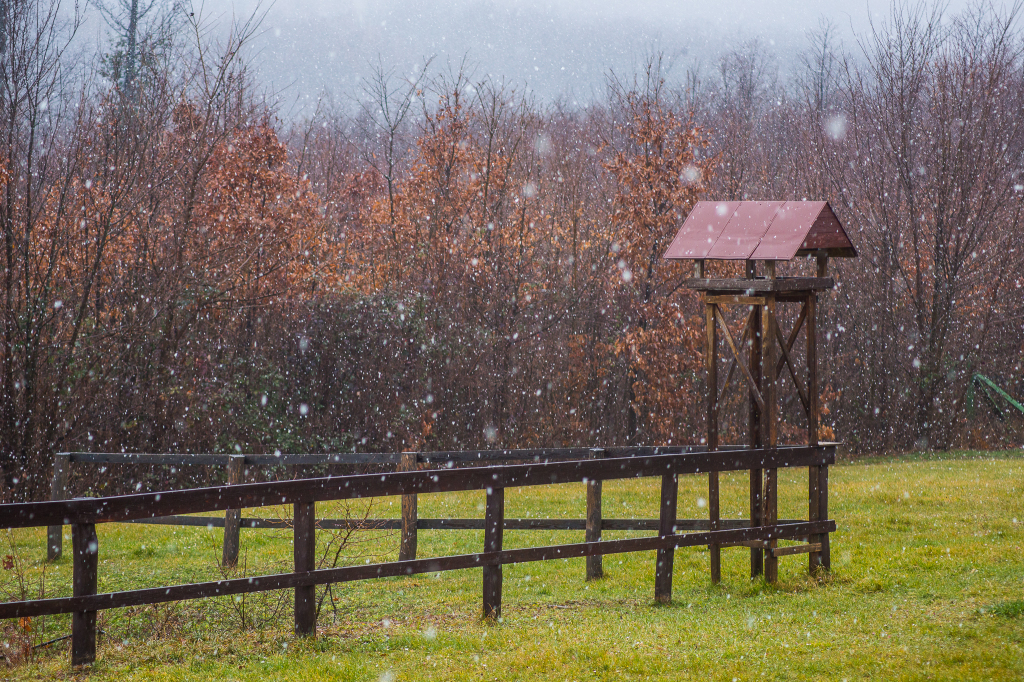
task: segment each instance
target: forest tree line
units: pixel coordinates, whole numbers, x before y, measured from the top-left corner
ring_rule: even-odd
[[[109,54],[85,55],[73,37],[80,19],[49,0],[6,3],[0,61],[0,219],[4,234],[0,344],[0,453],[5,500],[45,497],[53,452],[75,450],[153,452],[309,452],[425,450],[575,445],[700,443],[703,431],[703,309],[683,284],[692,268],[660,257],[696,200],[830,200],[860,256],[831,262],[838,286],[821,299],[823,437],[840,440],[851,452],[1002,445],[1021,435],[1019,426],[967,408],[968,381],[980,371],[1019,397],[1024,391],[1024,231],[1020,222],[1024,187],[1024,48],[1018,4],[1004,11],[981,5],[952,16],[925,5],[895,4],[887,20],[846,46],[827,22],[809,34],[794,77],[782,79],[773,53],[752,41],[699,68],[651,54],[633,74],[609,73],[604,94],[590,103],[538,102],[518,85],[474,74],[471,63],[440,66],[429,61],[410,73],[381,65],[364,81],[359,107],[325,97],[302,119],[283,121],[245,59],[259,17],[239,23],[220,41],[195,17],[163,18]],[[795,441],[804,425],[795,394],[784,405],[782,436]],[[741,395],[727,403],[726,444],[743,432]],[[783,265],[782,273],[811,273],[812,263]],[[739,265],[713,264],[721,276]]]

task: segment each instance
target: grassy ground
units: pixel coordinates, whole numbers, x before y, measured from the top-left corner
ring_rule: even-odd
[[[464,679],[525,680],[635,679],[1024,680],[1024,458],[961,454],[868,460],[832,468],[830,514],[840,526],[833,538],[833,574],[819,584],[806,578],[807,555],[782,557],[777,587],[750,581],[747,549],[724,550],[722,585],[710,586],[707,550],[686,549],[677,552],[672,606],[653,604],[653,553],[608,556],[604,580],[585,583],[583,559],[505,567],[502,623],[480,622],[480,570],[347,584],[333,589],[333,607],[324,603],[317,640],[298,640],[290,634],[290,592],[102,613],[99,661],[88,675],[95,680],[395,680]],[[100,526],[100,591],[218,578],[219,531],[132,525]],[[506,512],[509,517],[581,517],[584,497],[582,485],[507,491]],[[605,517],[656,517],[658,480],[605,483]],[[291,547],[287,531],[242,531],[248,573],[287,570]],[[0,672],[0,678],[47,679],[71,676],[65,642],[38,651],[30,661]],[[483,493],[421,496],[421,516],[482,516]],[[420,556],[479,551],[481,532],[428,531],[420,533]],[[12,538],[30,589],[38,590],[44,533],[16,530]],[[780,517],[798,517],[805,510],[806,470],[781,472]],[[391,532],[348,546],[343,564],[394,556],[399,538]],[[680,486],[680,517],[705,515],[706,477],[685,477]],[[582,540],[581,532],[506,532],[506,548]],[[745,503],[746,478],[737,476],[723,480],[723,515],[740,517]],[[71,564],[67,559],[46,570],[47,594],[67,594]],[[67,616],[32,624],[37,641],[69,632]],[[398,505],[383,501],[372,515],[395,516]],[[10,590],[15,569],[2,576]]]

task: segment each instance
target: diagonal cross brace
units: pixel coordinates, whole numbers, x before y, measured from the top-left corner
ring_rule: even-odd
[[[771,325],[774,330],[774,334],[779,343],[782,353],[782,361],[789,369],[790,374],[804,408],[809,413],[810,408],[808,396],[797,375],[789,350],[787,342],[783,336],[776,317],[770,313],[768,313],[771,320]]]
[[[747,382],[752,394],[763,414],[764,408],[764,401],[754,379],[746,365],[742,360],[730,330],[718,306],[715,306],[715,315],[722,330],[726,340],[741,371]]]
[[[730,362],[725,381],[719,395],[719,402],[724,395],[729,385],[738,363],[737,359],[734,357]],[[751,330],[751,326],[754,316],[753,309],[748,316],[743,329],[739,343],[739,346],[744,346]]]
[[[807,306],[806,302],[801,307],[800,314],[790,335],[784,347],[786,351],[791,352],[806,319],[807,313]],[[780,377],[787,360],[784,354],[784,358],[780,358],[776,366],[776,380]]]

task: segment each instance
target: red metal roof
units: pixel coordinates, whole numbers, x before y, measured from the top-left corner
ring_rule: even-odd
[[[663,257],[671,259],[772,260],[790,260],[797,256],[822,251],[834,256],[855,257],[856,251],[828,203],[823,201],[763,201],[725,202],[701,201],[694,206]]]

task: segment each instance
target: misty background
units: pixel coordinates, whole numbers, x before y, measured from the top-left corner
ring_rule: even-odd
[[[672,67],[669,76],[681,79],[688,70],[704,77],[715,71],[720,56],[755,40],[774,59],[781,82],[788,82],[799,64],[798,55],[808,48],[807,33],[830,21],[840,42],[850,47],[875,24],[884,23],[890,4],[883,2],[804,0],[693,2],[582,0],[531,1],[453,0],[442,2],[402,0],[315,2],[311,0],[268,2],[210,0],[192,3],[191,8],[212,34],[227,32],[234,21],[254,14],[265,15],[249,56],[258,80],[276,99],[283,117],[300,116],[325,92],[341,103],[362,99],[362,82],[379,60],[385,67],[412,74],[431,56],[434,68],[458,67],[464,59],[475,77],[489,76],[525,88],[542,101],[590,102],[603,90],[607,73],[630,74],[650,51],[664,52]],[[110,30],[93,7],[86,5],[82,38],[102,46],[109,42]],[[968,0],[947,3],[947,17],[969,5]]]

